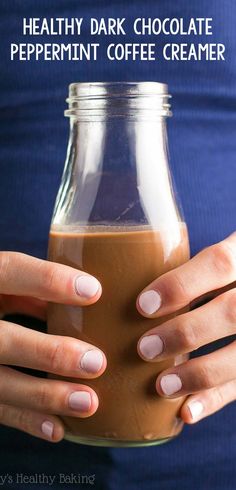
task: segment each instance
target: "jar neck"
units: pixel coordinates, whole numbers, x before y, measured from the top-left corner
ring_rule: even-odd
[[[54,225],[86,226],[86,225],[126,227],[135,226],[148,226],[157,230],[167,226],[178,231],[180,218],[178,207],[176,204],[168,162],[166,127],[165,121],[170,112],[169,98],[166,85],[150,82],[129,84],[116,83],[74,84],[70,85],[69,109],[66,114],[70,116],[71,128],[66,162],[54,212],[53,221]]]
[[[60,189],[57,198],[53,219],[54,224],[73,225],[78,221],[84,225],[88,224],[125,226],[142,225],[149,225],[153,228],[158,229],[167,225],[175,229],[181,219],[176,205],[168,163],[168,155],[166,126],[164,117],[156,118],[154,122],[149,118],[131,120],[123,117],[112,117],[107,121],[101,120],[81,120],[75,117],[71,117],[71,128],[66,161]]]
[[[104,120],[117,117],[135,120],[141,120],[148,119],[155,120],[162,117],[166,117],[171,115],[168,90],[167,85],[156,82],[96,82],[92,83],[74,83],[69,86],[69,96],[67,100],[69,107],[65,112],[65,115],[77,120],[84,121]]]

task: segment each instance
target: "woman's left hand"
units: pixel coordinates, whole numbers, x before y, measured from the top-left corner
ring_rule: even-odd
[[[148,318],[156,318],[176,312],[197,298],[207,293],[224,287],[236,281],[236,232],[226,239],[203,250],[186,263],[171,271],[164,274],[144,289],[137,299],[137,309],[144,316]],[[159,395],[172,398],[184,395],[189,395],[181,408],[181,417],[187,423],[193,423],[215,412],[230,402],[236,400],[236,340],[228,345],[219,349],[212,353],[196,358],[188,360],[164,371],[157,377],[156,388]],[[138,352],[143,359],[150,362],[156,362],[182,354],[191,352],[208,343],[231,335],[236,334],[236,288],[231,288],[206,304],[188,312],[175,317],[148,331],[138,342]]]

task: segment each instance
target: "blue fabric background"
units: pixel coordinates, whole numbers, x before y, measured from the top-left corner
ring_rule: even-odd
[[[1,0],[1,12],[0,69],[0,138],[1,142],[0,205],[0,249],[21,251],[40,257],[46,257],[47,238],[52,210],[64,163],[68,133],[68,121],[63,118],[68,83],[77,81],[118,80],[152,80],[168,82],[173,98],[174,117],[169,123],[169,142],[172,168],[189,229],[192,254],[212,243],[220,240],[236,229],[236,201],[235,197],[236,177],[236,56],[236,37],[235,32],[236,4],[235,0],[177,0],[115,1],[41,0],[7,1]],[[165,446],[142,449],[110,449],[79,446],[66,442],[53,445],[4,427],[0,428],[0,473],[43,473],[50,474],[65,473],[96,474],[96,488],[107,490],[134,490],[138,487],[144,490],[204,490],[235,490],[236,472],[235,462],[236,452],[236,408],[234,404],[194,426],[185,428],[181,436]],[[226,44],[226,62],[111,62],[104,60],[93,62],[24,62],[10,61],[10,42],[27,42],[21,34],[21,22],[23,17],[75,16],[80,17],[127,17],[129,23],[136,17],[213,17],[214,35],[206,38],[202,36],[199,42],[221,42]],[[43,329],[45,325],[23,318],[12,318],[32,327]],[[138,41],[131,32],[126,38],[127,43]],[[186,42],[185,38],[176,35],[172,42]],[[89,42],[89,36],[85,31],[82,42]],[[150,37],[145,42],[158,42],[158,38]],[[123,42],[124,38],[113,38],[115,42]],[[70,484],[61,486],[57,488],[72,488]],[[58,42],[51,38],[46,42]],[[89,488],[88,484],[77,488]],[[34,41],[41,42],[38,36]],[[60,41],[70,42],[68,38]],[[37,489],[46,487],[37,485]]]

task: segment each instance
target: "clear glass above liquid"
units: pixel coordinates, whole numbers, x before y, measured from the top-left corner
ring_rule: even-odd
[[[70,133],[66,163],[56,202],[50,230],[48,258],[53,261],[70,265],[93,275],[100,280],[103,290],[102,298],[95,304],[84,308],[50,303],[48,311],[48,332],[56,334],[73,336],[99,347],[106,353],[108,364],[105,373],[99,378],[86,381],[97,392],[100,402],[97,412],[91,417],[84,419],[64,417],[67,439],[86,444],[116,446],[138,446],[162,443],[177,435],[183,424],[179,416],[179,411],[184,399],[167,400],[158,396],[155,390],[155,380],[159,372],[184,360],[183,356],[158,363],[146,363],[137,355],[137,342],[142,334],[165,319],[152,320],[142,317],[136,310],[136,299],[141,290],[157,277],[189,259],[189,250],[187,229],[176,200],[168,163],[166,118],[170,113],[169,98],[166,85],[152,82],[136,83],[110,83],[74,84],[70,85],[69,110],[65,112],[70,118]]]

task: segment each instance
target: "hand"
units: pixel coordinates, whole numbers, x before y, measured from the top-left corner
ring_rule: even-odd
[[[164,274],[147,287],[139,296],[137,300],[137,307],[140,313],[148,318],[157,318],[175,312],[206,293],[232,284],[236,279],[236,232],[224,240],[203,250],[188,262],[175,269]],[[185,423],[193,423],[215,412],[236,399],[236,342],[232,341],[229,345],[209,354],[188,361],[164,371],[157,377],[156,388],[159,395],[173,398],[183,395],[190,395],[183,404],[180,414]],[[138,344],[138,352],[145,361],[155,362],[193,351],[206,344],[236,333],[236,288],[232,288],[217,297],[205,305],[171,319],[152,329],[143,335]]]
[[[85,378],[94,378],[102,374],[106,367],[106,359],[104,353],[90,344],[70,337],[65,337],[41,333],[6,321],[0,320],[0,423],[20,429],[30,434],[56,443],[64,437],[64,428],[61,420],[57,415],[64,415],[76,417],[88,417],[96,411],[98,406],[98,398],[94,390],[84,384],[39,378],[24,374],[5,365],[20,366],[57,374],[63,376]],[[9,252],[0,252],[0,308],[2,315],[15,312],[28,314],[42,319],[46,319],[46,305],[48,301],[81,306],[91,304],[97,301],[101,295],[101,285],[95,278],[71,267],[42,260],[19,253]]]

